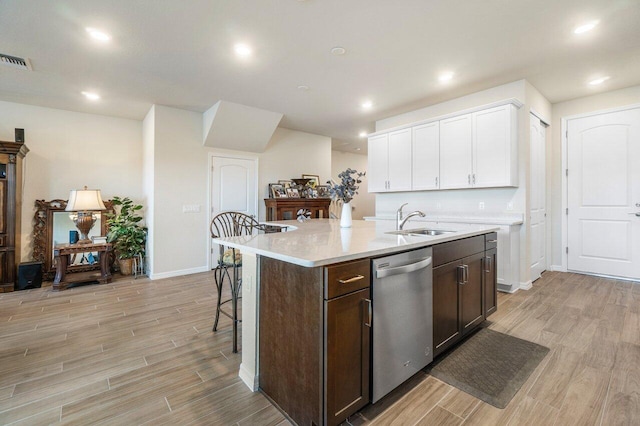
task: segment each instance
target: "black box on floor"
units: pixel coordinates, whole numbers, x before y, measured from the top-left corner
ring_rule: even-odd
[[[18,280],[16,284],[15,291],[36,288],[40,288],[42,284],[42,262],[33,261],[35,262],[24,262],[19,264],[18,271]]]

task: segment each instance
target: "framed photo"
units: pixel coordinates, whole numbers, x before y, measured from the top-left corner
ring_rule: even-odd
[[[319,185],[316,187],[317,193],[317,197],[320,198],[330,198],[330,196],[329,185]]]
[[[307,194],[308,198],[318,198],[318,193],[317,189],[313,188],[309,188],[307,191]]]
[[[286,188],[287,197],[292,198],[300,198],[300,196],[299,192],[297,188],[293,188],[289,187],[290,188]]]
[[[302,178],[308,179],[312,179],[311,180],[308,184],[310,186],[313,188],[314,188],[320,184],[319,177],[318,175],[302,174]]]
[[[273,198],[287,198],[287,194],[285,189],[283,185],[281,184],[269,184],[270,191]]]
[[[282,184],[285,189],[292,187],[293,183],[291,180],[278,180],[278,184]]]

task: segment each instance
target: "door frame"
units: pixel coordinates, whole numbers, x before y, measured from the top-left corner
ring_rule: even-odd
[[[212,192],[213,186],[213,165],[214,157],[220,157],[232,159],[236,159],[249,160],[254,162],[254,170],[256,193],[256,197],[254,201],[254,208],[257,217],[259,214],[259,205],[258,203],[260,191],[259,184],[259,155],[222,149],[217,149],[208,152],[207,190],[207,227],[205,231],[207,236],[207,267],[209,271],[213,268],[212,253],[212,249],[213,245],[211,240],[210,231],[210,225],[213,218]]]
[[[568,272],[568,255],[566,249],[568,246],[568,216],[566,213],[568,206],[568,180],[566,171],[568,167],[568,121],[574,119],[578,119],[605,114],[625,111],[640,108],[640,103],[628,105],[600,110],[563,117],[561,119],[561,132],[562,150],[561,177],[562,183],[561,187],[562,191],[562,205],[561,214],[562,218],[561,225],[562,239],[561,252],[562,258],[561,271]]]

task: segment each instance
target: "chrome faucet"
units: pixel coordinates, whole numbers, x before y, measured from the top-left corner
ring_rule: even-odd
[[[403,217],[403,210],[402,212],[403,207],[407,205],[409,203],[403,203],[398,209],[396,215],[396,230],[400,231],[404,228],[403,227],[407,221],[409,219],[414,216],[420,215],[418,216],[423,217],[425,217],[425,213],[421,211],[414,211],[410,213],[405,217]]]

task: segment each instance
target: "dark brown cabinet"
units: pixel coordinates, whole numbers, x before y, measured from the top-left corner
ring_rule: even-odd
[[[329,219],[329,207],[332,199],[326,198],[269,198],[264,200],[266,208],[266,221],[289,220],[295,220],[297,217],[297,212],[301,209],[307,209],[310,213],[310,217],[314,219],[319,218]]]
[[[496,248],[486,251],[485,235],[482,235],[433,246],[434,270],[433,268],[434,355],[437,356],[456,343],[476,327],[491,313],[497,309],[496,264]],[[486,234],[492,236],[495,240],[495,234]]]
[[[370,259],[365,259],[323,267],[307,268],[268,258],[260,257],[260,308],[259,329],[260,388],[299,425],[337,425],[369,403],[371,335]]]
[[[0,293],[13,291],[16,279],[17,266],[20,262],[21,248],[20,242],[21,236],[22,184],[22,161],[29,149],[22,143],[0,141]]]

